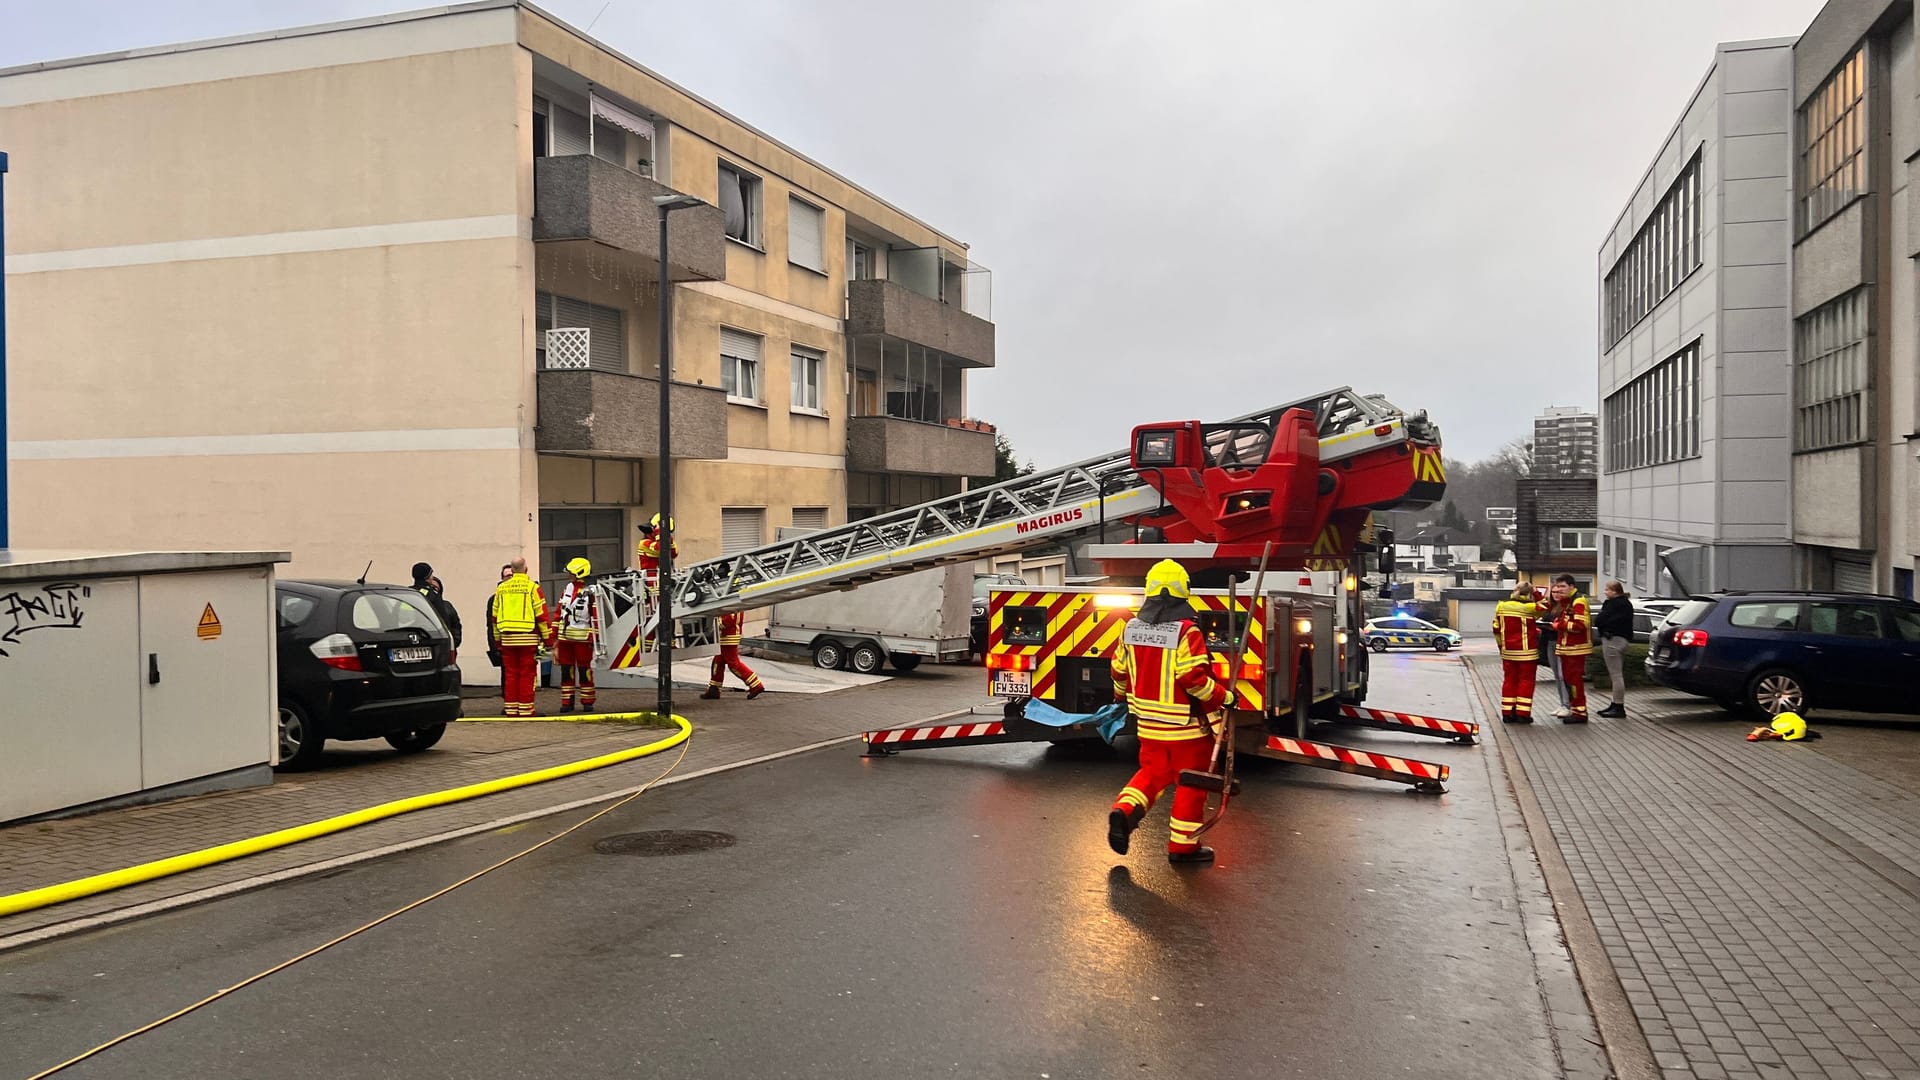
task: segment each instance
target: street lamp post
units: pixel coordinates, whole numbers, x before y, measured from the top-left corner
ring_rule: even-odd
[[[672,287],[669,275],[669,215],[674,211],[704,205],[703,201],[688,195],[653,196],[659,220],[659,389],[659,529],[654,536],[659,548],[657,634],[659,653],[657,673],[657,711],[662,719],[672,716],[672,664],[675,630],[672,612],[673,582],[673,523],[670,391],[671,379],[671,329]],[[666,532],[664,544],[660,532]]]

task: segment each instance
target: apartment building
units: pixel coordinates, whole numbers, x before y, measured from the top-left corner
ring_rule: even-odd
[[[1598,256],[1600,444],[1597,520],[1599,577],[1620,580],[1642,595],[1743,587],[1780,588],[1795,582],[1791,428],[1793,331],[1791,322],[1793,39],[1724,43],[1601,246]]]
[[[473,612],[507,559],[524,553],[550,581],[574,555],[621,567],[657,504],[660,288],[672,288],[672,445],[678,538],[684,558],[770,543],[778,528],[818,527],[962,489],[964,476],[992,474],[994,434],[967,419],[968,376],[995,363],[984,276],[963,243],[531,5],[485,1],[380,18],[41,64],[0,72],[0,146],[11,153],[6,269],[11,304],[14,540],[19,548],[291,550],[290,576],[403,579],[414,560],[433,562],[457,604]],[[672,214],[664,279],[654,197],[682,192],[706,204]]]
[[[1916,467],[1916,394],[1920,333],[1915,312],[1920,229],[1913,221],[1912,184],[1920,159],[1913,6],[1910,0],[1833,0],[1824,6],[1793,49],[1792,81],[1794,177],[1792,271],[1793,363],[1791,435],[1794,508],[1791,533],[1803,552],[1802,583],[1814,588],[1888,592],[1912,598],[1915,558],[1920,552],[1920,467]]]
[[[1539,477],[1591,477],[1596,473],[1598,454],[1598,417],[1577,407],[1549,407],[1535,419],[1530,474]]]

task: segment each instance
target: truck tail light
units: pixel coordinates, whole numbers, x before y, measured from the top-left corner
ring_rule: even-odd
[[[1000,653],[989,653],[986,658],[986,667],[990,670],[1025,671],[1033,670],[1034,665],[1034,657],[1024,654]]]
[[[1689,628],[1678,631],[1673,638],[1673,642],[1676,646],[1685,647],[1697,647],[1707,645],[1709,637],[1708,632],[1704,630]]]
[[[363,671],[355,643],[344,633],[334,633],[316,641],[309,647],[312,654],[328,667],[346,671]]]

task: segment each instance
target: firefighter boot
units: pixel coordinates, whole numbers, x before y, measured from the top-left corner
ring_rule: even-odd
[[[1116,808],[1109,811],[1109,822],[1108,841],[1111,848],[1117,854],[1124,855],[1128,853],[1131,833],[1137,828],[1144,816],[1144,811],[1136,810],[1129,811]]]
[[[746,695],[747,700],[753,700],[765,692],[764,685],[756,685],[749,688]]]
[[[1215,856],[1214,850],[1210,846],[1200,845],[1193,850],[1182,852],[1169,852],[1168,859],[1170,863],[1176,865],[1183,865],[1187,864],[1200,865],[1213,863]]]
[[[719,687],[710,685],[699,697],[703,700],[716,700],[720,699],[722,695]]]

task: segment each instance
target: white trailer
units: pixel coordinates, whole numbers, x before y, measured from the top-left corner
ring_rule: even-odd
[[[889,662],[896,670],[910,671],[925,659],[937,662],[963,662],[969,658],[973,571],[971,563],[956,563],[895,577],[872,580],[846,590],[813,595],[772,605],[765,641],[781,649],[809,652],[819,668],[846,668],[862,674],[876,674]]]

